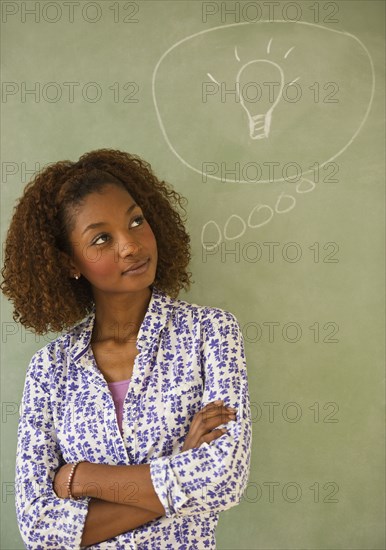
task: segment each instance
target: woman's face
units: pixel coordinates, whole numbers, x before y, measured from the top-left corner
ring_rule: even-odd
[[[117,185],[109,183],[98,192],[91,193],[86,197],[82,205],[75,210],[75,226],[69,237],[74,251],[71,260],[71,266],[74,274],[79,273],[91,283],[94,297],[101,293],[121,293],[138,291],[148,287],[154,282],[158,260],[156,239],[149,224],[145,219],[141,208],[135,202],[126,189]],[[125,271],[133,267],[138,267],[134,264],[142,265],[137,271]]]

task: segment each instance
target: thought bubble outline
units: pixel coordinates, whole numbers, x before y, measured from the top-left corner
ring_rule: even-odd
[[[272,23],[272,21],[265,20],[256,22],[244,22],[222,25],[200,31],[178,41],[164,52],[158,61],[154,69],[152,77],[152,95],[157,118],[164,138],[172,152],[185,166],[202,176],[204,175],[209,178],[223,182],[236,183],[250,183],[248,184],[281,182],[285,181],[285,177],[272,180],[262,180],[258,182],[254,182],[243,180],[236,181],[213,175],[207,174],[191,165],[178,153],[169,139],[158,108],[155,89],[156,79],[158,70],[162,62],[169,53],[183,43],[194,38],[194,37],[221,29],[243,25],[259,24],[264,23]],[[373,101],[375,90],[375,71],[373,61],[370,53],[361,40],[356,36],[348,32],[329,28],[324,26],[308,22],[279,20],[274,23],[279,23],[307,25],[332,32],[338,33],[356,40],[363,49],[367,55],[370,63],[372,78],[370,99],[364,116],[357,129],[347,143],[334,155],[319,165],[321,168],[341,155],[351,144],[356,138],[367,120]],[[311,173],[313,169],[301,172],[301,176]]]

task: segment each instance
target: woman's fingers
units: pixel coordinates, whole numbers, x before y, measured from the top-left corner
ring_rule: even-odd
[[[204,412],[201,416],[201,422],[209,426],[215,427],[215,426],[224,422],[228,422],[229,420],[233,420],[236,418],[236,414],[228,411],[225,409],[221,409],[217,411],[208,411]]]
[[[224,405],[222,400],[217,400],[217,401],[209,403],[194,415],[188,434],[183,446],[183,451],[191,448],[198,447],[204,442],[209,443],[214,440],[219,438],[227,432],[226,428],[215,429],[220,425],[236,419],[236,409]]]
[[[229,416],[235,416],[236,410],[232,408],[228,407],[224,405],[215,405],[213,406],[206,406],[198,413],[201,417],[204,422],[208,422],[209,420],[214,418],[218,419],[220,417],[222,420],[222,422],[227,421]],[[211,405],[213,404],[208,404]]]
[[[220,411],[231,412],[236,412],[236,409],[228,406],[224,405],[222,400],[218,401],[212,402],[203,407],[200,412],[203,414],[212,414]]]
[[[222,400],[217,400],[219,401],[212,402],[203,407],[200,412],[209,411],[213,411],[218,410],[222,408],[227,410],[228,411],[236,412],[236,409],[228,406],[224,405]]]
[[[199,437],[204,436],[220,425],[236,419],[236,414],[228,409],[226,406],[218,406],[205,408],[198,412],[191,425],[192,433]]]
[[[219,429],[215,429],[213,430],[209,433],[201,437],[198,446],[202,446],[200,445],[205,442],[208,443],[217,439],[223,435],[227,432],[227,429],[223,428]]]

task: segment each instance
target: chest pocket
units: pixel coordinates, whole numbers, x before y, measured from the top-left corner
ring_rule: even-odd
[[[164,405],[166,428],[168,433],[179,442],[183,442],[188,432],[194,416],[201,408],[203,389],[201,381],[192,381],[179,386],[171,387],[164,396]]]

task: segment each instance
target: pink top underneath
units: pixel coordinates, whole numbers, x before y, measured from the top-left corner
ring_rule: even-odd
[[[131,378],[121,381],[108,383],[109,389],[113,397],[117,419],[120,431],[122,434],[122,422],[123,404],[129,385]]]

